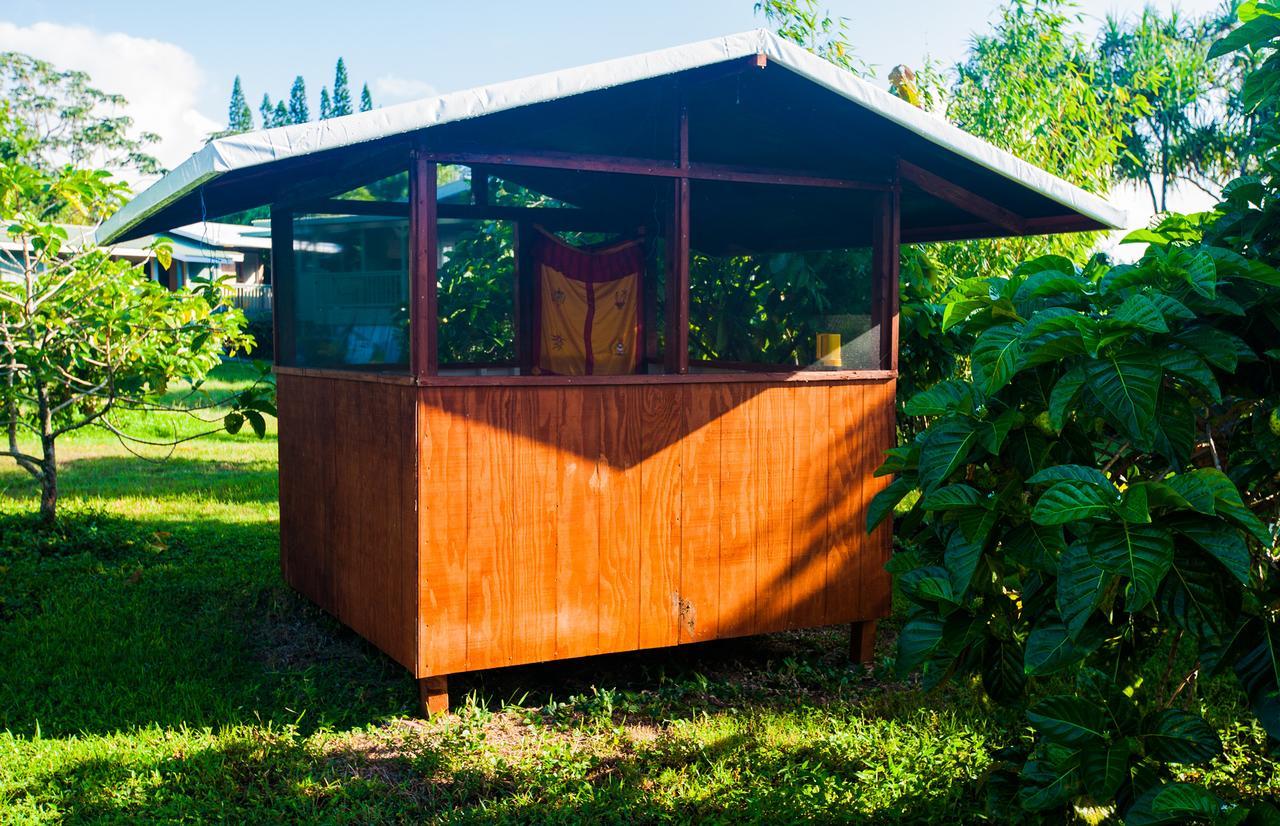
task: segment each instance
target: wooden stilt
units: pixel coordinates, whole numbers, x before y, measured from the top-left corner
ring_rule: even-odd
[[[433,677],[419,678],[418,683],[422,715],[426,717],[447,713],[449,709],[449,702],[447,676],[431,676]]]
[[[868,664],[874,660],[877,621],[853,622],[851,626],[850,659],[854,662]]]

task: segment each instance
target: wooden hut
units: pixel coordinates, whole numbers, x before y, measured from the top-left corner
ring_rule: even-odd
[[[1123,216],[1105,203],[761,30],[334,119],[217,139],[141,195],[103,226],[99,238],[111,242],[262,204],[271,204],[280,441],[281,559],[286,581],[416,674],[428,710],[447,708],[447,674],[830,624],[852,624],[852,656],[869,657],[876,621],[890,611],[889,529],[864,533],[866,503],[889,480],[872,474],[894,439],[899,244],[1120,227]]]

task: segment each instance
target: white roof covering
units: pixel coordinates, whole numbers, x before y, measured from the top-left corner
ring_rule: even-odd
[[[1101,199],[911,105],[798,46],[761,29],[471,89],[327,120],[245,133],[214,140],[132,200],[100,227],[97,237],[103,243],[126,236],[129,230],[173,201],[225,173],[552,100],[658,77],[759,54],[871,111],[941,147],[1040,194],[1079,214],[1116,229],[1125,225],[1125,213]]]

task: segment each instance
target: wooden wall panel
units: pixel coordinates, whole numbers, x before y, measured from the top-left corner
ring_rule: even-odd
[[[866,500],[884,483],[867,481],[893,436],[892,383],[717,383],[673,385],[505,386],[420,388],[421,607],[419,676],[874,618],[888,612],[887,532],[864,537]]]
[[[401,663],[413,668],[418,657],[417,520],[414,510],[417,394],[413,388],[397,385],[280,375],[279,380],[282,569],[287,582]]]
[[[863,446],[864,480],[863,500],[867,503],[893,480],[890,476],[874,477],[874,471],[884,460],[884,451],[896,445],[895,381],[868,386],[865,397],[868,438]],[[888,616],[891,610],[891,577],[885,566],[892,553],[892,517],[884,521],[867,540],[862,559],[862,612],[865,618],[878,618]],[[860,514],[861,528],[865,532],[866,514],[865,507]]]

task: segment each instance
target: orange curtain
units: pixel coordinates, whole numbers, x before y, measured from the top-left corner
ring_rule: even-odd
[[[537,234],[532,255],[537,285],[535,316],[537,351],[535,374],[576,375],[618,375],[636,372],[641,363],[641,294],[644,264],[643,244],[637,239],[599,249],[577,249],[540,230]]]

